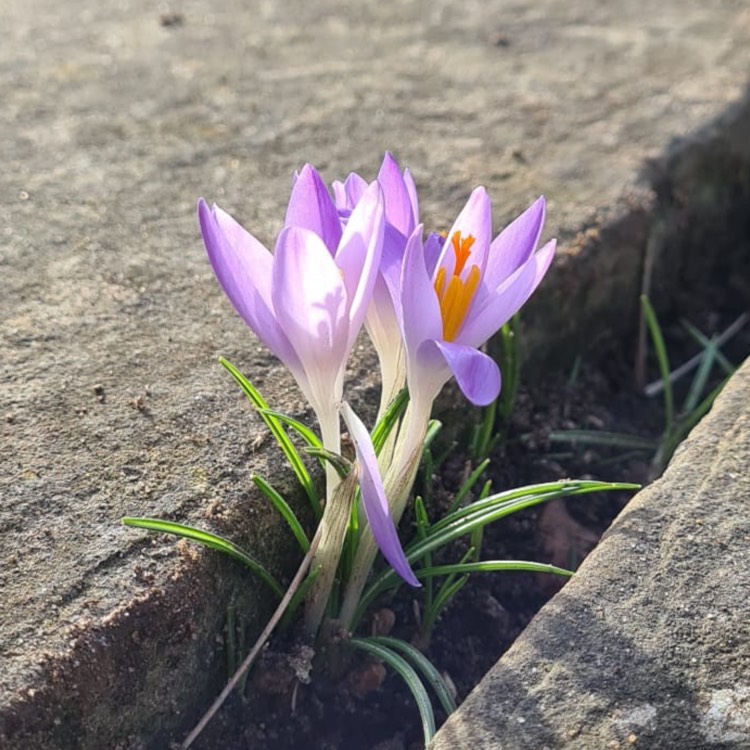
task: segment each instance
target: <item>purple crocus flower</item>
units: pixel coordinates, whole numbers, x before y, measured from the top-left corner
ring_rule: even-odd
[[[416,187],[408,168],[402,171],[390,153],[386,152],[377,177],[384,196],[386,222],[381,270],[374,287],[372,301],[366,317],[366,327],[380,360],[382,381],[381,414],[403,386],[405,379],[404,354],[400,328],[392,299],[383,275],[389,272],[399,273],[407,240],[414,230],[418,222],[418,201]],[[344,182],[337,181],[332,184],[336,206],[344,222],[364,194],[368,184],[361,176],[351,173]]]
[[[367,312],[381,257],[384,228],[384,203],[381,188],[375,183],[366,189],[343,230],[335,207],[317,172],[306,164],[295,182],[286,217],[286,225],[278,236],[274,255],[218,206],[210,208],[202,198],[198,205],[199,220],[205,246],[216,276],[238,313],[264,344],[289,368],[319,418],[325,446],[338,452],[338,420],[337,405],[342,396],[345,363]]]
[[[421,586],[413,572],[403,551],[391,513],[379,471],[377,459],[370,436],[365,426],[347,402],[342,402],[341,412],[355,446],[362,501],[369,526],[374,538],[384,557],[405,582],[415,587]]]
[[[399,279],[392,272],[385,276],[395,300],[407,352],[407,378],[412,399],[423,403],[427,411],[445,382],[453,375],[466,397],[476,405],[485,405],[497,398],[501,385],[500,371],[495,361],[477,349],[519,310],[542,280],[554,256],[555,239],[535,253],[544,222],[545,202],[541,197],[492,241],[491,203],[485,188],[475,189],[441,245],[430,238],[423,246],[421,226],[408,239]]]

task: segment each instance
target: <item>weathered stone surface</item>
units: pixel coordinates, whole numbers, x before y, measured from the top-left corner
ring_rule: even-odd
[[[750,360],[734,376],[709,415],[681,446],[663,477],[632,499],[569,584],[546,606],[435,737],[431,750],[511,750],[637,748],[740,749],[750,747],[750,618],[747,611],[750,576]]]
[[[176,553],[172,544],[118,527],[123,513],[165,516],[231,533],[283,576],[296,562],[289,535],[248,487],[251,469],[283,482],[283,469],[269,446],[256,444],[264,430],[215,361],[219,353],[237,362],[280,409],[303,416],[304,405],[284,370],[253,342],[218,290],[204,259],[193,214],[198,194],[217,201],[270,242],[281,223],[291,172],[309,159],[331,180],[353,168],[374,176],[383,150],[390,147],[415,172],[427,225],[445,228],[474,184],[486,184],[496,201],[498,226],[543,191],[549,199],[548,235],[563,239],[560,262],[529,316],[529,346],[539,362],[593,344],[610,329],[631,325],[647,247],[661,249],[660,258],[701,258],[707,232],[713,249],[731,247],[734,234],[723,229],[748,196],[747,101],[672,151],[650,181],[639,179],[646,158],[661,156],[674,137],[696,133],[742,95],[750,59],[750,13],[744,4],[633,0],[624,6],[588,0],[523,4],[384,0],[374,4],[323,2],[188,2],[179,7],[182,23],[166,24],[155,4],[138,0],[119,4],[31,0],[6,4],[0,59],[0,153],[4,170],[0,188],[0,527],[4,536],[0,557],[0,735],[8,748],[157,746],[175,725],[188,723],[222,678],[221,650],[215,640],[232,596],[250,623],[268,611],[266,592],[226,564]],[[357,388],[371,388],[372,357],[359,351],[352,380]]]

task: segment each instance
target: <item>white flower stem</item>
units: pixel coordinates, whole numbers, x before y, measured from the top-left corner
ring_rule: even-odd
[[[350,516],[351,505],[356,487],[356,478],[353,471],[343,484],[334,468],[329,462],[326,467],[326,503],[318,530],[320,540],[317,551],[311,563],[311,571],[321,569],[307,595],[305,609],[305,626],[310,636],[315,636],[322,621],[335,577]],[[324,447],[331,452],[340,453],[340,427],[338,409],[334,408],[330,413],[318,415]]]

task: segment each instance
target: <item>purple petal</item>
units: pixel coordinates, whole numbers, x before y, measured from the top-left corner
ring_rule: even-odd
[[[343,402],[341,406],[341,412],[355,446],[360,474],[359,479],[363,506],[373,536],[385,559],[405,582],[414,587],[421,586],[411,568],[402,548],[386,497],[376,457],[370,436],[365,426],[347,403]]]
[[[536,248],[540,237],[545,217],[545,200],[543,196],[536,201],[501,232],[492,242],[484,276],[486,285],[491,288],[496,288],[508,277],[527,261]]]
[[[439,303],[431,280],[426,269],[421,237],[423,228],[419,225],[407,242],[403,261],[399,292],[404,338],[407,350],[414,354],[423,341],[431,339],[442,339],[443,326]]]
[[[486,341],[519,310],[535,290],[545,275],[554,257],[556,241],[552,240],[531,257],[496,290],[484,290],[483,299],[477,299],[457,338],[458,343],[478,347]]]
[[[211,210],[202,198],[198,204],[198,217],[205,247],[217,279],[240,316],[266,346],[294,372],[300,371],[300,363],[287,337],[276,319],[271,298],[273,255],[258,241],[225,212],[215,205]]]
[[[341,236],[341,225],[336,208],[326,187],[317,171],[311,165],[306,164],[295,181],[286,213],[285,227],[299,227],[310,230],[320,236],[330,253],[336,252]]]
[[[343,368],[346,355],[349,326],[347,296],[340,272],[320,237],[309,230],[296,227],[286,227],[280,234],[276,244],[272,292],[274,308],[279,322],[301,361],[315,395],[315,409],[326,407],[326,401],[333,399],[335,383],[338,374]]]
[[[418,197],[415,183],[408,168],[404,170],[403,178],[406,188],[409,195],[414,225],[419,222],[419,212]]]
[[[470,256],[465,265],[462,277],[466,274],[472,265],[477,265],[482,273],[484,270],[490,245],[492,228],[491,221],[491,205],[489,197],[486,191],[482,186],[474,189],[466,205],[459,214],[449,232],[439,260],[438,265],[446,268],[446,272],[449,277],[454,274],[455,260],[451,241],[454,234],[459,231],[462,240],[472,235],[475,240],[471,248]]]
[[[487,355],[472,347],[459,345],[442,341],[435,341],[463,394],[474,404],[478,406],[485,406],[493,402],[499,396],[501,385],[501,375],[497,363]]]
[[[383,190],[385,201],[386,220],[407,238],[412,232],[416,223],[415,215],[413,209],[412,198],[398,165],[389,152],[386,153],[377,178]]]
[[[347,291],[348,313],[350,321],[349,334],[347,346],[351,346],[363,323],[371,298],[381,260],[384,230],[384,208],[381,188],[375,181],[367,189],[349,218],[344,231],[339,248],[335,256],[335,262],[340,270]]]

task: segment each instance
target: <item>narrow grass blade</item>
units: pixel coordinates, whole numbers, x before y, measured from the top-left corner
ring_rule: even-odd
[[[490,462],[490,458],[485,458],[470,474],[457,493],[449,509],[449,513],[453,511],[460,506],[467,495],[474,486]]]
[[[602,491],[640,489],[639,485],[627,483],[610,483],[594,481],[570,481],[566,480],[520,488],[493,495],[456,510],[431,526],[426,540],[413,540],[405,549],[407,559],[413,566],[426,554],[472,532],[476,527],[487,525],[515,512],[561,497],[568,497]],[[355,624],[380,593],[400,584],[394,570],[389,568],[379,574],[364,592],[353,620]]]
[[[276,580],[264,567],[238,546],[223,537],[186,525],[157,519],[137,517],[123,517],[122,521],[123,525],[150,530],[156,532],[169,534],[190,540],[201,544],[206,547],[220,551],[242,563],[270,587],[279,598],[283,598],[284,590]]]
[[[703,356],[700,364],[691,383],[689,391],[683,404],[682,410],[684,414],[688,414],[694,410],[698,404],[705,389],[716,359],[717,348],[713,344],[704,349]]]
[[[639,436],[620,433],[591,430],[580,430],[573,429],[562,431],[554,431],[549,434],[549,440],[553,443],[574,443],[578,442],[588,445],[598,445],[629,449],[638,449],[651,452],[657,449],[657,441]]]
[[[549,564],[527,561],[492,560],[488,561],[469,562],[443,565],[420,569],[414,573],[419,579],[451,574],[469,574],[483,572],[521,572],[546,573],[570,577],[575,572]]]
[[[410,644],[395,638],[383,636],[377,636],[367,639],[400,652],[421,672],[434,691],[445,713],[449,715],[456,710],[456,705],[451,693],[443,677],[435,667],[420,651]]]
[[[379,455],[380,451],[394,428],[404,413],[409,401],[409,396],[408,389],[403,388],[393,400],[372,432],[372,440],[376,455]]]
[[[295,537],[304,555],[308,551],[310,544],[304,529],[291,508],[281,495],[267,481],[257,474],[253,474],[251,479],[254,484],[265,496],[277,511],[287,523]]]
[[[299,435],[310,448],[322,448],[323,444],[314,431],[298,420],[280,412],[270,409],[258,409],[259,413],[276,419],[285,424],[299,434]]]
[[[734,324],[721,334],[710,339],[688,321],[683,319],[682,324],[688,332],[696,341],[701,346],[705,349],[713,347],[716,351],[716,358],[718,363],[722,368],[726,375],[731,375],[736,369],[720,350],[720,347],[728,340],[724,337],[727,332],[735,333],[738,331],[732,331]],[[743,326],[747,319],[746,316],[744,320],[740,319]]]
[[[643,312],[655,350],[661,378],[664,384],[665,436],[670,436],[674,426],[674,400],[672,384],[670,377],[670,367],[666,347],[660,326],[652,306],[647,296],[643,294],[640,298]]]
[[[398,673],[403,679],[413,696],[420,714],[425,742],[425,748],[430,743],[435,733],[435,721],[434,714],[430,700],[426,690],[413,667],[401,656],[390,649],[370,638],[352,638],[348,642],[354,647],[365,651],[380,659]]]
[[[349,473],[352,467],[352,463],[349,460],[338,454],[321,447],[308,447],[304,451],[309,455],[316,458],[325,466],[326,463],[330,463],[336,471],[341,479],[345,478]]]
[[[282,426],[280,419],[270,414],[271,409],[260,393],[240,371],[225,358],[220,357],[219,362],[232,376],[239,385],[270,430],[290,464],[296,476],[307,496],[317,521],[322,515],[322,507],[310,475],[301,458]]]

